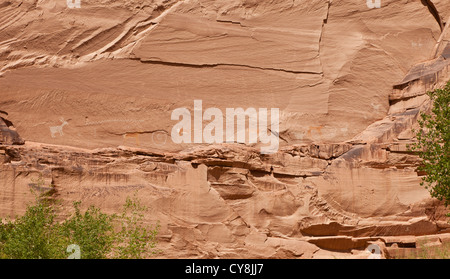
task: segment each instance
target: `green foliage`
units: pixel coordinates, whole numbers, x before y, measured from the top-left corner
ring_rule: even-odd
[[[142,213],[148,209],[141,205],[135,195],[134,200],[128,197],[124,206],[123,211],[119,219],[121,223],[121,229],[117,235],[117,241],[122,244],[116,248],[117,257],[121,259],[142,259],[148,251],[152,254],[158,253],[155,249],[156,245],[156,238],[159,227],[159,223],[153,229],[142,226],[144,214]]]
[[[81,259],[105,259],[111,250],[114,243],[115,236],[114,232],[113,223],[115,216],[103,213],[97,208],[93,206],[90,207],[82,214],[79,208],[80,202],[74,202],[75,213],[74,216],[66,220],[62,225],[62,234],[65,239],[67,239],[67,244],[66,246],[73,243],[78,245],[81,249]]]
[[[58,237],[59,225],[54,223],[55,215],[50,205],[45,201],[40,201],[37,205],[29,206],[24,216],[17,219],[14,222],[10,221],[4,226],[2,238],[3,240],[1,254],[8,258],[19,259],[33,259],[60,258],[64,256],[64,250],[61,250],[61,239]]]
[[[83,213],[80,209],[80,201],[73,204],[75,211],[73,215],[61,222],[57,222],[56,203],[47,196],[40,194],[36,199],[36,204],[28,206],[25,214],[13,221],[9,220],[3,222],[0,218],[0,258],[19,259],[63,259],[69,257],[67,247],[72,244],[78,245],[81,251],[80,255],[82,259],[95,259],[118,258],[122,259],[141,258],[156,253],[156,238],[159,227],[151,228],[144,227],[143,220],[145,207],[141,206],[137,198],[133,199],[127,198],[123,211],[120,216],[103,213],[98,208],[91,206]],[[119,227],[118,231],[114,227]]]
[[[423,159],[423,163],[418,169],[427,175],[423,178],[422,184],[430,191],[431,196],[445,201],[447,207],[450,203],[450,152],[449,148],[450,132],[450,81],[443,89],[437,89],[428,93],[433,105],[432,109],[430,114],[422,113],[418,122],[421,129],[416,132],[417,142],[410,147],[411,150],[419,152],[419,156]]]

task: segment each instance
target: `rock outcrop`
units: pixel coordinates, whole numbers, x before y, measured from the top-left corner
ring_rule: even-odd
[[[145,217],[148,223],[161,222],[159,242],[163,258],[369,258],[367,247],[375,243],[383,257],[394,257],[414,252],[426,243],[441,245],[449,242],[450,227],[443,204],[433,199],[420,184],[422,173],[417,173],[420,158],[406,148],[415,139],[411,129],[417,126],[418,113],[431,109],[426,91],[443,86],[449,80],[450,2],[445,0],[415,1],[382,0],[382,8],[370,9],[363,0],[255,1],[143,1],[83,1],[80,9],[69,9],[63,1],[26,1],[10,0],[0,5],[0,107],[8,112],[18,131],[27,141],[24,145],[7,121],[0,120],[1,132],[9,131],[0,146],[0,217],[24,213],[26,203],[33,201],[28,189],[38,187],[31,180],[42,175],[47,184],[54,184],[55,197],[62,200],[63,209],[79,199],[86,206],[93,204],[109,212],[118,212],[126,198],[136,192],[149,210]],[[193,112],[194,100],[202,100],[205,108],[280,108],[280,150],[272,154],[261,154],[258,144],[226,143],[220,144],[190,143],[176,144],[171,140],[172,111],[181,107]]]
[[[24,140],[20,137],[15,128],[11,122],[5,118],[0,116],[0,145],[19,145],[24,144]],[[0,115],[1,114],[7,115],[7,113],[2,111],[0,111]]]

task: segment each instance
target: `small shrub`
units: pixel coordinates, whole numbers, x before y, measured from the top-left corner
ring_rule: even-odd
[[[75,214],[61,225],[64,238],[67,239],[67,245],[74,244],[78,245],[82,251],[81,256],[82,259],[105,259],[110,252],[114,243],[114,229],[113,227],[114,215],[110,215],[103,213],[97,208],[93,206],[90,207],[82,214],[79,208],[80,202],[74,202]]]
[[[100,209],[93,206],[89,207],[83,214],[80,209],[80,201],[73,204],[76,213],[60,223],[56,221],[56,202],[49,198],[48,193],[40,194],[36,199],[36,204],[28,206],[25,214],[14,221],[3,222],[0,218],[0,258],[17,259],[63,259],[69,257],[66,250],[69,245],[76,244],[80,249],[80,255],[82,259],[104,259],[108,258],[131,259],[138,259],[156,253],[156,238],[159,228],[158,224],[153,228],[144,227],[143,220],[145,207],[141,206],[137,196],[133,199],[127,198],[123,211],[121,215],[102,213]],[[115,230],[118,224],[119,229]]]
[[[60,229],[59,224],[55,223],[55,213],[45,200],[38,203],[38,204],[28,207],[24,216],[17,218],[14,222],[10,221],[4,226],[2,238],[1,253],[3,257],[15,259],[36,259],[59,258],[64,257],[64,250],[61,249],[62,240],[59,235]]]
[[[121,225],[121,229],[117,234],[117,241],[122,244],[117,246],[116,256],[121,259],[140,259],[149,254],[154,254],[158,252],[155,250],[156,244],[156,238],[159,228],[159,223],[153,228],[148,228],[143,225],[144,212],[148,209],[141,205],[139,201],[135,196],[134,200],[128,197],[124,206],[122,214],[119,218]]]

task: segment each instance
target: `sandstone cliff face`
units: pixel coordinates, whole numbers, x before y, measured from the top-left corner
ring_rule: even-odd
[[[30,180],[40,174],[56,187],[57,195],[66,205],[81,199],[85,205],[94,204],[110,212],[118,211],[125,198],[137,191],[141,199],[149,208],[147,222],[161,222],[160,246],[164,257],[199,257],[212,258],[271,257],[275,258],[368,257],[366,249],[370,243],[378,243],[385,257],[389,257],[427,237],[438,243],[448,242],[450,230],[442,204],[430,198],[428,192],[420,186],[419,159],[405,148],[413,139],[412,129],[420,111],[426,111],[430,105],[425,91],[441,86],[448,80],[450,3],[446,1],[414,1],[382,0],[381,8],[369,9],[365,1],[335,0],[283,1],[82,1],[81,9],[69,9],[63,1],[10,1],[0,4],[0,105],[27,143],[23,145],[0,145],[0,216],[23,214],[26,202],[31,201],[29,187],[36,187]],[[174,123],[170,112],[183,106],[192,111],[194,100],[202,100],[204,108],[280,108],[280,149],[274,154],[261,154],[258,145],[226,144],[175,144],[170,136]]]

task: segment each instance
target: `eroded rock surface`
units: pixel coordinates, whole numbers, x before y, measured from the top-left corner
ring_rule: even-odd
[[[1,140],[9,145],[0,145],[0,217],[24,213],[26,203],[34,200],[28,189],[39,187],[32,180],[42,175],[46,183],[55,185],[56,194],[68,208],[74,200],[81,200],[85,206],[94,204],[109,212],[117,212],[127,197],[136,193],[149,209],[145,220],[150,223],[161,222],[162,228],[159,237],[163,257],[241,258],[246,257],[294,258],[367,258],[371,254],[365,250],[370,244],[378,244],[384,258],[400,255],[419,247],[424,240],[436,245],[448,242],[450,230],[443,205],[429,197],[428,191],[419,185],[422,174],[416,172],[421,160],[405,147],[415,139],[411,129],[417,126],[418,114],[431,108],[426,91],[442,86],[448,79],[450,2],[383,0],[381,9],[369,9],[364,0],[256,1],[82,1],[81,9],[69,9],[63,1],[26,1],[10,0],[0,5],[0,110],[6,110],[26,144],[18,146],[14,136]],[[194,100],[202,100],[204,107],[280,108],[280,147],[275,154],[261,154],[258,145],[232,144],[175,144],[170,137],[172,126],[171,111],[184,106],[192,112]],[[2,117],[0,127],[9,131],[15,133]]]
[[[0,117],[0,145],[17,145],[24,144],[24,142],[17,132],[12,122],[1,116]],[[0,114],[7,115],[7,113],[0,110]]]

